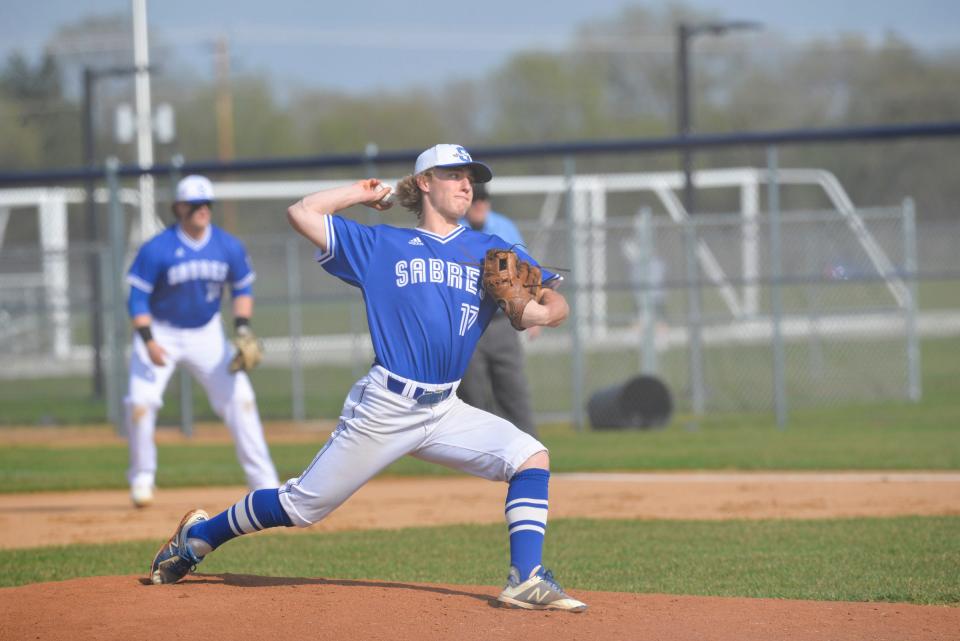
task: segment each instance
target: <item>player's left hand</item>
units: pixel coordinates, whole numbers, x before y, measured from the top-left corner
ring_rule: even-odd
[[[230,363],[229,370],[232,374],[240,371],[251,371],[262,359],[263,350],[262,343],[254,334],[248,326],[240,328],[233,340],[233,344],[237,351]]]
[[[369,207],[379,211],[385,211],[393,206],[392,194],[393,190],[392,187],[375,178],[358,181],[357,186],[361,191],[361,203]]]
[[[505,313],[516,330],[522,331],[526,328],[522,321],[526,307],[532,302],[539,302],[542,290],[541,284],[542,274],[538,267],[520,259],[513,250],[492,248],[486,252],[483,264],[482,284],[485,290]]]

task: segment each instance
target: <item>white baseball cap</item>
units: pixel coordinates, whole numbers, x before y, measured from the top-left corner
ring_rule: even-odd
[[[214,194],[212,184],[206,177],[198,175],[189,175],[178,182],[176,193],[176,201],[188,203],[214,202]]]
[[[470,154],[463,146],[455,144],[438,144],[422,152],[417,159],[415,166],[415,175],[435,167],[454,167],[467,166],[471,168],[475,182],[482,183],[489,182],[493,176],[491,169],[485,164],[473,160]]]

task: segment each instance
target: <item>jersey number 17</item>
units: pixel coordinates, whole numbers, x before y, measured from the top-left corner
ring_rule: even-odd
[[[465,303],[461,303],[461,317],[459,335],[461,336],[465,336],[466,332],[475,324],[479,313],[479,307]]]

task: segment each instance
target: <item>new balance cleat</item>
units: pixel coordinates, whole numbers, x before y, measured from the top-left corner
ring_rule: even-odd
[[[538,610],[553,609],[574,612],[584,612],[587,608],[586,604],[573,598],[566,594],[554,578],[551,571],[545,570],[539,564],[531,572],[527,580],[521,581],[518,570],[511,566],[507,584],[497,600],[509,607]]]
[[[208,515],[204,510],[196,509],[189,512],[183,517],[172,537],[159,549],[152,562],[150,573],[150,578],[153,584],[170,584],[175,583],[194,570],[204,557],[196,555],[187,542],[187,534],[192,525],[208,519]]]

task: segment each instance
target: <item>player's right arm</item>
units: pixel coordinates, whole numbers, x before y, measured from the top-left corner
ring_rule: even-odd
[[[379,211],[390,209],[392,202],[383,200],[390,192],[391,188],[375,178],[358,181],[349,185],[328,189],[308,195],[287,208],[288,221],[295,230],[315,244],[322,251],[326,251],[328,247],[327,233],[324,219],[324,214],[333,214],[357,204],[363,204]]]
[[[134,331],[139,334],[144,343],[150,359],[157,366],[165,365],[166,352],[152,336],[151,328],[152,316],[150,312],[149,300],[158,277],[160,267],[156,257],[156,252],[146,243],[139,251],[127,275],[127,280],[130,285],[128,301],[128,312],[131,318]]]
[[[526,329],[541,327],[558,327],[568,318],[570,309],[565,297],[556,290],[563,278],[546,268],[540,267],[543,277],[541,294],[539,300],[531,300],[524,308],[520,323]],[[514,245],[513,249],[521,259],[538,266],[540,264],[521,248]],[[502,243],[506,242],[502,238],[495,236]]]
[[[526,328],[541,326],[557,327],[569,316],[569,306],[562,294],[552,289],[545,287],[541,293],[541,298],[539,302],[535,300],[530,301],[524,309],[520,323]]]
[[[140,314],[133,317],[132,322],[134,330],[141,335],[148,353],[151,362],[158,366],[164,366],[166,362],[165,358],[166,352],[162,346],[152,337],[152,333],[150,329],[152,318],[149,314]]]

